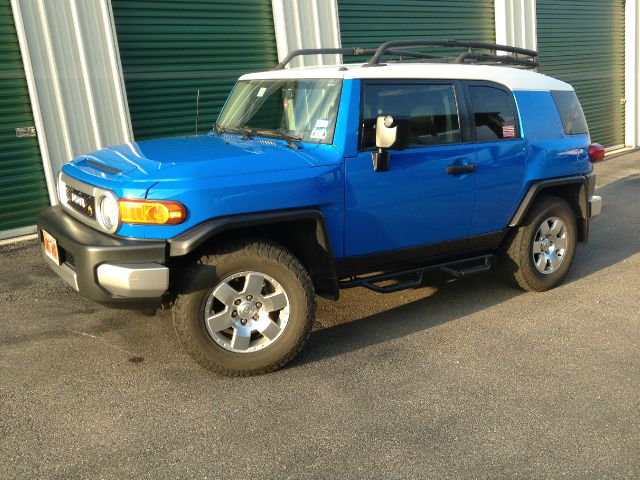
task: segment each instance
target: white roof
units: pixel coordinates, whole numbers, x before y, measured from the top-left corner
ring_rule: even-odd
[[[492,81],[506,86],[512,90],[559,90],[572,91],[573,87],[566,83],[548,76],[528,70],[509,67],[486,65],[457,64],[415,63],[392,63],[384,65],[369,67],[364,67],[360,64],[352,64],[295,68],[291,68],[246,74],[239,78],[243,80],[258,79],[312,79],[316,78],[355,79],[443,79]]]

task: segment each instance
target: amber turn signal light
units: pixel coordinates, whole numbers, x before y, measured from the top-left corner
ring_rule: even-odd
[[[181,203],[174,201],[142,200],[132,199],[120,199],[119,204],[120,219],[122,223],[139,224],[174,225],[183,222],[186,218],[187,212],[185,207]]]

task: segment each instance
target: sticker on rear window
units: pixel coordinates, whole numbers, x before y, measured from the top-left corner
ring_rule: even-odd
[[[261,87],[258,92],[257,95],[257,97],[263,97],[267,89],[266,87]]]
[[[504,138],[515,137],[515,126],[512,125],[508,126],[508,125],[502,127],[502,137]]]

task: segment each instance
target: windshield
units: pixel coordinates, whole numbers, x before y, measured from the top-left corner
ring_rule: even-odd
[[[249,130],[259,135],[265,131],[292,137],[306,142],[323,143],[331,143],[333,139],[341,86],[341,81],[334,79],[285,79],[283,80],[251,80],[238,82],[219,117],[217,127],[222,130],[233,131],[237,129]]]

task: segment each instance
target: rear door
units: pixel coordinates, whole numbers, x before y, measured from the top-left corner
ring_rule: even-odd
[[[346,211],[345,250],[346,256],[351,256],[437,244],[451,240],[460,240],[455,249],[465,246],[474,205],[476,184],[474,173],[446,174],[447,166],[473,164],[475,160],[475,147],[468,143],[468,131],[461,83],[450,81],[420,81],[376,80],[363,83],[360,150],[356,158],[346,158]],[[377,115],[389,115],[410,117],[410,146],[405,151],[390,150],[389,171],[375,172],[372,165],[372,152],[375,146],[375,123]]]
[[[475,145],[477,169],[475,173],[477,181],[477,195],[469,235],[474,236],[495,232],[506,227],[514,210],[522,184],[525,170],[526,154],[526,147],[523,139],[515,102],[511,91],[505,87],[491,82],[465,82],[467,96],[472,118],[472,126],[471,135]]]

